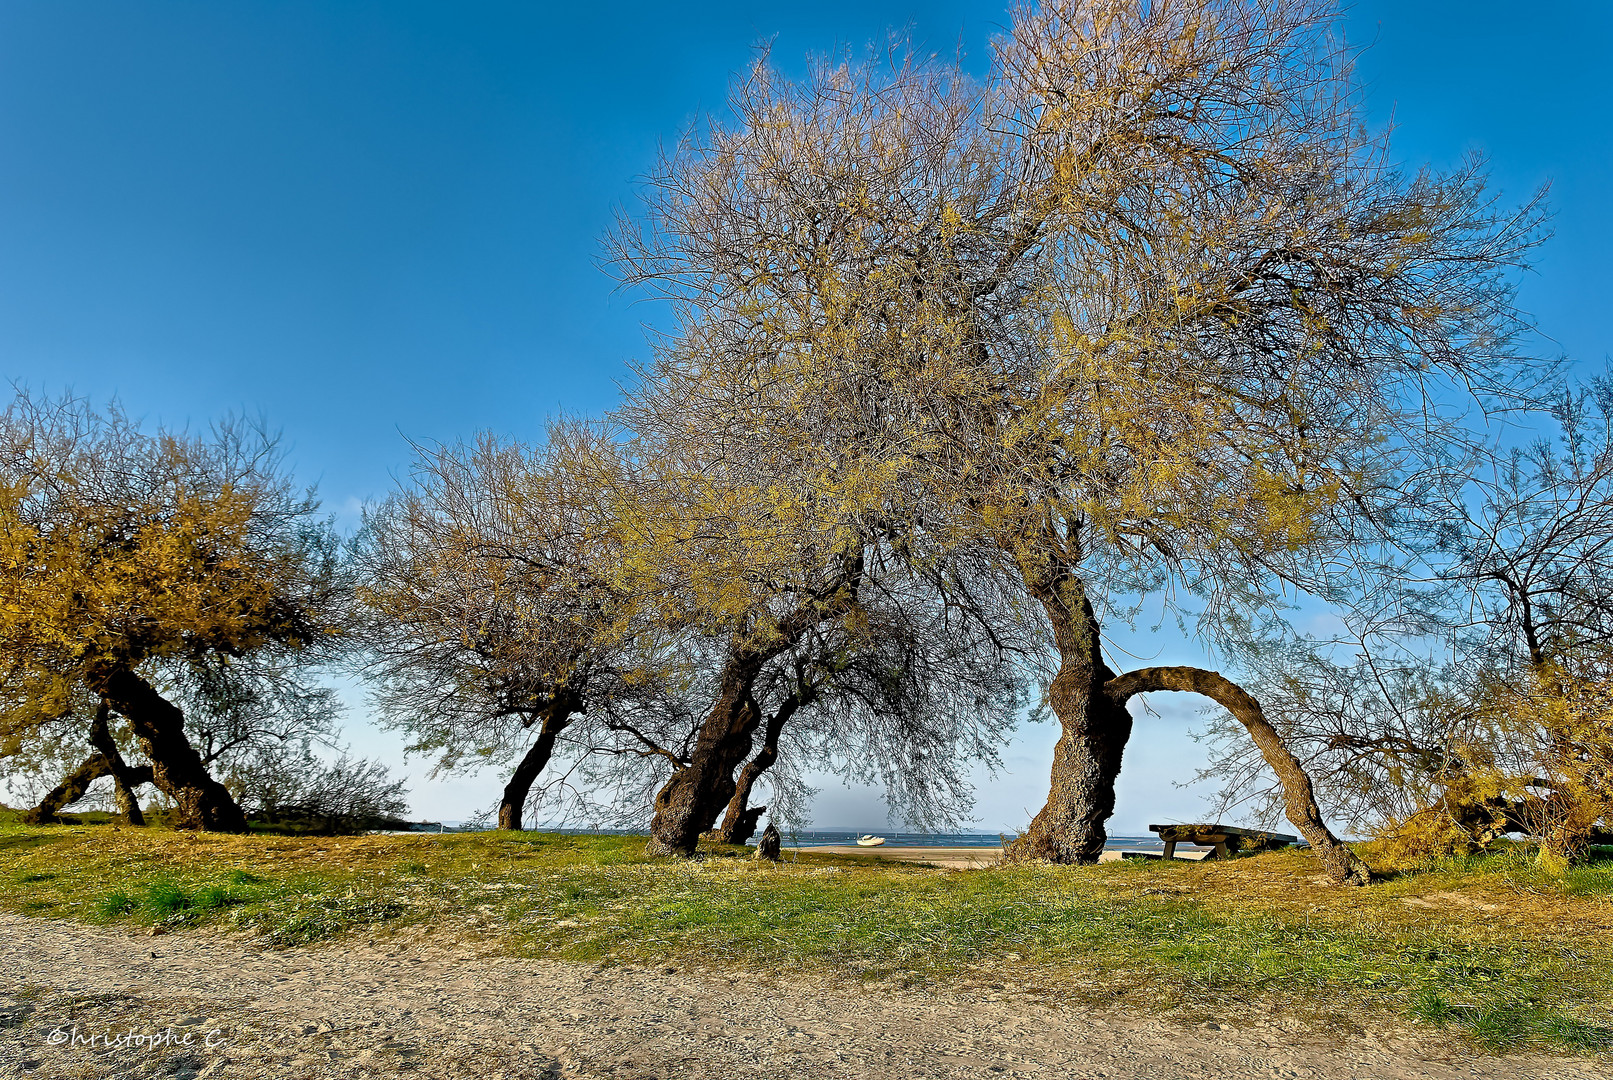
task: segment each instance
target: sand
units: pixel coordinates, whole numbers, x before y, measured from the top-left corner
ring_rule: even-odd
[[[447,1080],[795,1080],[992,1080],[1002,1077],[1085,1080],[1369,1080],[1609,1080],[1613,1072],[1583,1060],[1473,1056],[1456,1046],[1408,1031],[1355,1036],[1308,1033],[1288,1019],[1209,1019],[1190,1025],[1155,1017],[1043,1005],[1007,983],[943,993],[822,979],[692,971],[672,966],[598,966],[478,955],[456,931],[355,940],[280,951],[199,931],[154,937],[0,912],[0,1077],[95,1080],[420,1077]],[[80,1038],[171,1033],[192,1043],[110,1051],[63,1042],[76,1031]]]
[[[819,854],[850,855],[908,863],[923,864],[958,869],[976,869],[995,865],[1002,860],[1001,846],[981,847],[904,846],[885,845],[874,847],[866,847],[851,845],[812,845],[794,849]]]
[[[847,845],[809,845],[794,850],[841,855],[848,855],[957,869],[978,869],[997,865],[1003,859],[1000,846],[980,847],[905,846],[882,845],[875,847]],[[1124,857],[1159,858],[1163,853],[1130,849],[1111,849],[1104,852],[1099,861],[1115,861]],[[1186,848],[1177,850],[1174,857],[1185,860],[1203,860],[1212,850]]]

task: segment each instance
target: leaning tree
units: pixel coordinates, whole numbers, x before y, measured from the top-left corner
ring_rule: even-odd
[[[735,795],[735,772],[747,758],[763,716],[756,695],[770,665],[830,626],[855,636],[861,621],[858,600],[869,579],[867,535],[839,505],[790,474],[747,429],[720,430],[724,409],[709,398],[698,405],[661,395],[667,383],[654,381],[635,403],[664,424],[659,431],[642,422],[639,449],[647,480],[633,506],[622,506],[619,516],[632,535],[619,574],[626,592],[643,598],[660,625],[707,644],[701,651],[710,658],[708,701],[691,742],[656,795],[648,850],[653,854],[688,855]]]
[[[1289,814],[1341,879],[1364,880],[1364,868],[1326,829],[1305,775],[1252,698],[1218,673],[1181,667],[1116,674],[1103,658],[1103,618],[1112,601],[1144,593],[1192,603],[1207,636],[1284,588],[1325,589],[1338,562],[1385,523],[1374,511],[1421,444],[1446,437],[1440,397],[1504,387],[1516,365],[1510,341],[1517,324],[1503,274],[1534,238],[1535,213],[1497,214],[1476,163],[1448,175],[1391,169],[1382,137],[1365,135],[1347,52],[1329,36],[1337,11],[1327,2],[1057,0],[1018,9],[985,81],[898,53],[870,64],[819,63],[805,81],[789,82],[760,60],[730,98],[731,119],[691,131],[648,184],[646,215],[619,228],[615,248],[623,278],[673,297],[685,334],[702,342],[689,379],[750,387],[749,414],[728,410],[725,430],[764,430],[793,475],[879,511],[858,519],[923,564],[960,550],[995,550],[1045,617],[1057,657],[1046,699],[1061,723],[1050,799],[1012,853],[1061,861],[1093,860],[1102,849],[1135,694],[1169,689],[1207,694],[1230,710],[1287,784]]]
[[[315,753],[316,748],[345,755],[340,729],[341,709],[334,690],[314,682],[300,655],[278,656],[260,651],[253,655],[194,659],[182,664],[152,663],[148,671],[154,689],[184,715],[186,736],[208,774],[221,782],[243,809],[260,817],[267,808],[263,794],[297,785],[318,785],[331,769]],[[43,824],[55,820],[58,811],[87,794],[96,779],[111,777],[117,810],[128,824],[145,824],[136,789],[154,782],[154,773],[128,720],[106,700],[79,686],[73,706],[39,727],[18,726],[30,736],[0,746],[14,783],[61,778],[28,813],[29,820]],[[400,796],[396,782],[369,786],[390,792],[384,801],[394,815]],[[349,763],[384,781],[385,768],[369,762]]]
[[[259,427],[232,421],[197,436],[172,431],[144,432],[115,406],[100,413],[80,400],[41,401],[20,393],[0,417],[0,662],[3,743],[20,746],[62,722],[78,725],[99,751],[106,752],[109,714],[121,719],[150,768],[150,781],[172,801],[181,827],[243,832],[245,816],[225,786],[211,773],[174,687],[234,667],[289,670],[325,655],[342,628],[345,584],[332,531],[317,515],[317,502],[291,483],[273,438]]]
[[[640,384],[614,416],[630,434],[620,451],[630,465],[602,498],[616,547],[600,562],[612,596],[633,615],[622,640],[659,640],[696,659],[700,677],[685,683],[692,695],[703,696],[698,724],[686,742],[659,745],[657,757],[673,767],[653,800],[650,852],[686,855],[752,782],[762,762],[742,771],[758,734],[774,746],[784,718],[825,705],[831,690],[862,674],[851,658],[874,646],[910,613],[890,600],[896,588],[933,588],[947,576],[937,566],[919,566],[891,531],[889,508],[904,501],[894,485],[900,482],[872,452],[866,419],[803,433],[799,425],[777,424],[777,389],[749,378],[733,359],[742,346],[717,327],[692,325],[666,341]],[[747,810],[740,799],[734,828]],[[1014,681],[999,673],[993,687]]]
[[[747,842],[765,812],[776,822],[794,818],[804,794],[803,773],[825,771],[884,788],[891,812],[923,827],[944,827],[966,816],[973,797],[967,768],[977,762],[993,768],[1006,734],[1019,719],[1027,700],[1026,643],[997,634],[928,583],[894,567],[876,555],[842,615],[817,620],[787,647],[769,657],[749,684],[743,729],[729,732],[723,760],[701,759],[701,740],[714,741],[711,719],[733,670],[733,634],[711,633],[692,637],[693,679],[663,701],[683,724],[638,725],[631,740],[606,741],[596,729],[582,747],[575,773],[589,790],[609,792],[616,801],[610,820],[638,824],[643,805],[667,822],[664,793],[690,781],[689,773],[706,768],[712,794],[689,810],[689,828],[731,844]],[[772,792],[765,806],[752,804],[763,786]]]
[[[652,708],[685,685],[689,665],[672,626],[644,614],[618,572],[631,554],[624,548],[623,505],[639,502],[632,461],[604,430],[582,423],[556,423],[538,448],[482,436],[475,444],[421,448],[411,483],[369,513],[355,547],[361,617],[353,642],[374,685],[381,722],[412,735],[411,751],[436,754],[439,770],[481,766],[490,759],[518,758],[499,800],[498,827],[518,830],[533,787],[566,742],[603,752],[669,744],[681,726],[678,708]]]
[[[1335,637],[1251,636],[1244,651],[1262,700],[1275,705],[1283,735],[1307,758],[1318,783],[1363,831],[1389,836],[1416,853],[1478,850],[1505,833],[1527,833],[1561,858],[1581,854],[1592,840],[1613,838],[1613,454],[1613,388],[1604,377],[1583,388],[1565,389],[1551,401],[1556,431],[1527,442],[1484,446],[1450,462],[1417,497],[1417,529],[1403,534],[1397,558],[1376,568],[1376,587],[1364,592]],[[1262,777],[1240,745],[1214,726],[1210,775],[1222,782],[1225,800],[1263,800]]]
[[[724,842],[745,843],[766,807],[747,805],[754,787],[785,755],[792,775],[806,770],[825,771],[883,788],[891,812],[922,828],[943,828],[967,817],[973,794],[966,776],[970,764],[997,765],[999,748],[1027,705],[1028,658],[1037,643],[1033,626],[1006,634],[982,617],[982,607],[991,600],[988,582],[972,581],[967,592],[958,581],[951,590],[876,548],[871,560],[874,569],[860,595],[853,621],[818,625],[767,671],[755,694],[761,716],[761,745],[735,776],[735,788],[717,831]]]

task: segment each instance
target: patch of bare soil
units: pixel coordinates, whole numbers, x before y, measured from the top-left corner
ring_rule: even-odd
[[[1057,1077],[1164,1080],[1229,1078],[1586,1080],[1613,1076],[1606,1067],[1582,1060],[1471,1056],[1453,1047],[1395,1035],[1336,1040],[1257,1022],[1188,1028],[1160,1019],[1043,1005],[1006,994],[939,994],[887,989],[854,990],[746,975],[731,978],[664,967],[606,967],[479,956],[459,945],[400,940],[280,950],[195,933],[152,937],[0,912],[0,1078],[244,1078],[409,1077],[477,1080],[705,1078],[723,1080]]]

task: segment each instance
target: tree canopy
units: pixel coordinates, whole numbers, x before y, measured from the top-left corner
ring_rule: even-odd
[[[323,655],[341,632],[343,581],[335,538],[310,495],[296,489],[282,467],[274,441],[261,427],[230,421],[201,436],[166,431],[148,435],[116,407],[98,412],[81,400],[39,401],[20,393],[0,418],[0,662],[7,711],[0,717],[6,748],[16,748],[45,726],[70,718],[87,732],[101,703],[125,719],[152,768],[152,782],[176,803],[179,821],[191,827],[243,830],[241,811],[189,740],[182,711],[157,688],[168,682],[227,678],[232,667]]]
[[[1310,2],[1060,0],[1017,9],[984,82],[898,48],[869,62],[820,62],[803,82],[784,79],[762,56],[731,95],[731,117],[692,130],[649,182],[645,215],[618,228],[615,248],[623,279],[673,298],[681,326],[648,385],[662,408],[721,402],[724,439],[761,439],[823,498],[920,566],[938,565],[958,551],[992,550],[1043,612],[1060,661],[1047,696],[1063,727],[1050,803],[1018,845],[1020,853],[1056,859],[1095,859],[1130,723],[1101,652],[1105,598],[1138,591],[1195,597],[1209,632],[1285,585],[1324,588],[1331,568],[1376,527],[1374,511],[1422,445],[1447,435],[1437,390],[1504,393],[1518,370],[1508,270],[1535,239],[1537,212],[1500,213],[1486,196],[1478,162],[1447,175],[1390,168],[1384,136],[1365,134],[1347,52],[1329,36],[1336,9]],[[1318,819],[1300,825],[1328,846]]]
[[[1522,352],[1511,279],[1540,237],[1541,200],[1500,207],[1476,157],[1447,172],[1397,167],[1386,132],[1371,129],[1333,0],[1045,0],[1016,6],[979,79],[896,38],[881,54],[817,58],[801,78],[786,77],[764,50],[734,83],[725,114],[692,126],[667,152],[609,238],[611,267],[625,286],[669,302],[673,320],[615,409],[595,421],[559,421],[532,447],[500,437],[417,449],[416,473],[368,516],[347,563],[259,429],[232,422],[205,436],[142,433],[118,413],[20,398],[4,418],[3,745],[45,745],[82,726],[112,772],[123,724],[190,822],[237,828],[239,815],[208,774],[229,688],[323,655],[340,639],[372,679],[384,721],[444,767],[513,760],[498,823],[517,829],[530,808],[588,786],[649,821],[652,853],[688,855],[707,829],[738,843],[755,831],[754,785],[771,783],[775,810],[799,798],[807,767],[878,781],[915,822],[937,825],[967,810],[966,762],[992,763],[1036,682],[1060,727],[1048,803],[1008,850],[1011,858],[1082,862],[1099,857],[1139,694],[1194,692],[1224,708],[1222,773],[1235,793],[1275,774],[1269,793],[1341,883],[1370,878],[1322,809],[1395,828],[1435,811],[1470,837],[1532,819],[1564,851],[1583,845],[1607,807],[1608,483],[1607,394],[1564,398],[1565,447],[1483,452],[1473,417],[1494,405],[1535,406],[1545,369]],[[1120,671],[1109,638],[1116,620],[1146,600],[1248,675],[1175,665]],[[1316,642],[1259,640],[1296,594],[1334,605],[1361,624],[1361,663],[1341,665]],[[1444,667],[1378,649],[1391,633],[1451,648]],[[356,582],[359,615],[348,629],[345,593]]]

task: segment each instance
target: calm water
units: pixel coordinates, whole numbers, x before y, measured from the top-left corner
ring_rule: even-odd
[[[986,847],[995,847],[1001,845],[1002,837],[999,833],[972,832],[947,832],[929,833],[867,830],[875,835],[884,837],[887,846]],[[803,847],[853,844],[864,832],[841,830],[823,830],[806,829],[783,833],[784,846]],[[1157,835],[1144,836],[1109,836],[1106,846],[1112,849],[1141,850],[1163,850],[1163,844]],[[539,830],[580,835],[644,835],[637,830],[607,829],[585,829],[539,825]],[[448,831],[459,831],[463,826],[457,822],[445,822]]]
[[[873,835],[884,837],[889,846],[997,847],[1002,841],[1001,834],[976,832],[938,833],[921,833],[872,830]],[[786,846],[846,845],[854,843],[862,833],[832,830],[802,830],[783,834]],[[1111,848],[1135,850],[1163,850],[1163,844],[1156,835],[1143,837],[1125,836],[1110,836],[1107,846]]]

